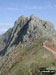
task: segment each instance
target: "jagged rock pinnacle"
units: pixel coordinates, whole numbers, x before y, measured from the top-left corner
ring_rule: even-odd
[[[33,13],[30,17],[31,20],[35,20],[40,18],[36,17]]]

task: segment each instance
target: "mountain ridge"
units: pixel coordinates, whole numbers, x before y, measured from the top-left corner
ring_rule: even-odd
[[[8,30],[8,31],[1,35],[0,36],[0,48],[1,50],[4,49],[4,48],[8,42],[10,36],[12,31],[12,28],[11,28],[9,29]]]
[[[20,40],[21,40],[21,42],[29,41],[28,39],[30,39],[29,37],[31,37],[31,39],[35,40],[34,39],[38,39],[39,37],[43,38],[44,37],[45,38],[45,37],[48,38],[48,37],[50,38],[53,37],[55,35],[54,25],[51,23],[47,21],[43,21],[43,20],[41,20],[34,15],[31,15],[30,18],[28,18],[24,16],[21,16],[21,17],[20,16],[18,20],[15,21],[13,29],[11,36],[12,40],[11,40],[12,42],[11,42],[11,45],[17,42],[16,41],[18,37],[18,41],[17,41],[19,43]],[[12,41],[14,40],[15,42]],[[24,34],[26,35],[24,36]],[[12,38],[15,37],[15,38]],[[28,38],[28,39],[25,38]],[[29,40],[32,41],[32,40]],[[36,30],[34,31],[34,30]],[[23,34],[21,35],[21,34]],[[19,35],[17,36],[17,35]],[[40,35],[42,35],[40,36]],[[21,37],[19,38],[19,37]],[[22,31],[22,32],[21,32]],[[37,32],[38,31],[38,32]],[[34,34],[35,34],[35,35]],[[42,37],[41,37],[42,36]],[[16,39],[16,40],[15,40]]]
[[[0,68],[0,75],[5,75],[9,73],[7,73],[12,67],[13,69],[13,66],[16,62],[16,64],[21,62],[25,60],[24,59],[26,60],[27,57],[27,60],[29,56],[28,55],[28,54],[32,54],[30,56],[31,60],[32,60],[34,61],[31,61],[31,63],[35,61],[35,60],[32,59],[34,58],[34,56],[37,60],[38,54],[35,53],[38,53],[39,50],[40,52],[39,56],[40,58],[39,60],[41,61],[42,59],[44,64],[45,61],[41,58],[43,56],[44,55],[45,55],[43,51],[47,51],[41,46],[43,46],[43,42],[46,40],[50,40],[53,41],[54,44],[56,44],[56,33],[54,27],[55,26],[51,23],[47,21],[41,20],[37,17],[35,15],[31,15],[29,18],[24,16],[19,17],[15,22],[13,27],[10,33],[10,35],[9,35],[7,40],[8,40],[5,47],[3,51],[5,51],[1,54],[4,55],[0,57],[1,62],[0,63],[1,63]],[[48,59],[48,58],[46,58],[46,62]],[[52,65],[52,62],[49,63]],[[42,55],[41,57],[41,51],[42,53]],[[50,59],[51,60],[52,60],[51,56]],[[11,75],[13,74],[8,74]],[[26,74],[21,74],[24,75]],[[48,55],[46,56],[48,57]],[[32,57],[33,55],[33,58]]]

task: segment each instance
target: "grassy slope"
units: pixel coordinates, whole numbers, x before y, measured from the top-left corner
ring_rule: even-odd
[[[56,67],[56,64],[51,54],[46,56],[45,58],[45,49],[41,47],[40,46],[42,42],[42,40],[41,40],[35,43],[34,44],[34,45],[30,47],[25,50],[19,50],[19,55],[23,55],[24,58],[19,62],[15,63],[8,72],[7,75],[32,75],[30,74],[35,75],[33,74],[38,75],[43,75],[41,74],[37,74],[36,69],[38,72],[39,68],[52,69]],[[18,49],[18,48],[17,47],[17,49]]]

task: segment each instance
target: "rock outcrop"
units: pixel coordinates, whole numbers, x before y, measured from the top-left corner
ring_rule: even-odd
[[[18,17],[20,18],[15,21],[14,25],[11,36],[8,43],[9,48],[10,46],[19,44],[20,42],[23,43],[27,43],[28,44],[35,40],[42,38],[54,38],[52,37],[56,34],[54,29],[54,25],[51,23],[50,22],[41,20],[34,15],[31,15],[30,18],[28,18],[24,16]]]
[[[28,46],[29,46],[33,43],[35,42],[33,41],[39,40],[43,38],[44,39],[54,39],[54,43],[55,42],[56,34],[54,27],[55,26],[51,23],[47,21],[41,20],[37,17],[35,15],[31,15],[30,18],[24,16],[18,17],[20,18],[16,20],[14,24],[14,27],[7,32],[3,35],[4,37],[4,41],[6,42],[6,46],[2,53],[4,54],[2,59],[2,56],[0,60],[3,59],[2,62],[1,60],[2,65],[0,65],[0,74],[2,74],[3,70],[4,72],[6,67],[6,70],[12,67],[12,66],[16,61],[16,57],[19,58],[19,56],[20,52],[18,51],[20,51],[19,46],[21,44]],[[20,56],[20,61],[21,59],[21,54]],[[18,45],[18,49],[17,47]]]
[[[4,49],[6,45],[7,44],[11,34],[12,30],[12,28],[10,28],[7,32],[2,35],[0,35],[0,50]]]
[[[0,42],[1,46],[2,44],[6,44],[4,45],[5,49],[3,51],[5,52],[10,50],[7,49],[13,47],[11,46],[16,46],[20,44],[21,43],[26,44],[24,45],[28,45],[34,43],[35,40],[39,40],[40,38],[51,39],[52,39],[55,44],[56,38],[56,33],[54,27],[54,25],[50,22],[42,20],[41,20],[37,17],[35,15],[31,15],[30,18],[23,16],[21,16],[15,21],[14,26],[12,29],[10,29],[4,34],[0,37],[1,43]],[[5,46],[6,46],[6,47],[5,48]],[[2,53],[3,53],[3,52],[2,51]]]

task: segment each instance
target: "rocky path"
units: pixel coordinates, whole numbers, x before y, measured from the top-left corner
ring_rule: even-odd
[[[55,61],[56,59],[56,51],[55,51],[52,49],[46,46],[46,44],[44,44],[48,41],[46,41],[43,45],[44,48],[53,54]]]
[[[56,52],[50,48],[49,49],[46,45],[42,46],[53,54],[56,55]]]

